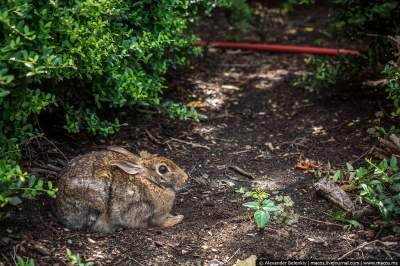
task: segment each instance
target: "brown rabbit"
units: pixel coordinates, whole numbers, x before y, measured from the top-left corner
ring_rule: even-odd
[[[58,184],[59,191],[56,199],[55,214],[65,226],[75,229],[88,228],[100,232],[111,232],[121,227],[130,228],[143,228],[151,226],[170,227],[182,221],[183,215],[172,216],[170,212],[173,206],[176,192],[184,186],[188,178],[187,174],[172,161],[160,156],[141,153],[140,157],[121,147],[112,146],[103,151],[95,151],[72,159],[61,175]]]

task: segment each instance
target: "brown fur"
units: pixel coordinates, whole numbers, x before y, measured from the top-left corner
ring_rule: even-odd
[[[59,190],[55,204],[55,214],[65,226],[76,229],[87,228],[101,232],[111,232],[120,227],[131,228],[145,228],[151,226],[167,227],[175,225],[183,219],[182,215],[172,216],[170,212],[174,203],[176,191],[183,187],[187,181],[188,177],[186,173],[170,160],[163,157],[148,154],[144,157],[139,157],[120,147],[115,146],[103,151],[97,151],[76,157],[70,162],[61,175],[58,184]],[[160,164],[165,165],[169,171],[163,175],[158,171]],[[130,167],[127,172],[126,166]]]

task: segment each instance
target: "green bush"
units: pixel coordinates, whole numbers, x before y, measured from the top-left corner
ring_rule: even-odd
[[[362,60],[362,59],[349,56],[339,55],[335,57],[322,57],[310,56],[305,59],[305,63],[310,70],[310,71],[304,74],[297,79],[293,84],[297,87],[302,87],[311,92],[318,91],[324,89],[329,89],[335,87],[336,84],[342,82],[346,82],[352,79],[356,79],[358,72],[360,69],[358,62]]]
[[[230,0],[230,4],[228,8],[227,9],[228,19],[231,25],[235,28],[242,32],[247,32],[253,29],[253,24],[252,26],[253,19],[253,15],[252,10],[247,0]]]
[[[350,82],[356,80],[362,81],[368,78],[384,78],[388,81],[385,90],[388,94],[388,98],[394,103],[394,115],[399,117],[400,111],[399,104],[400,100],[399,83],[400,70],[398,65],[392,62],[399,62],[400,50],[400,41],[392,36],[398,36],[400,32],[400,26],[399,22],[400,14],[400,2],[396,0],[383,1],[379,0],[368,1],[356,0],[334,0],[334,14],[331,19],[330,30],[336,34],[341,34],[362,39],[369,43],[369,47],[359,59],[350,60],[343,58],[338,60],[326,59],[310,59],[306,62],[310,69],[309,73],[297,80],[296,83],[312,91],[323,89],[329,87],[333,87],[335,83],[342,81]],[[290,0],[286,3],[291,6],[298,4],[310,4],[314,1],[294,0]],[[362,76],[368,72],[368,77]]]
[[[0,106],[1,110],[0,133],[1,154],[0,161],[0,205],[5,205],[14,193],[9,190],[21,180],[21,188],[27,185],[27,174],[20,170],[16,161],[21,155],[19,143],[38,134],[37,116],[44,111],[57,115],[61,113],[65,121],[65,129],[72,134],[84,130],[92,134],[108,135],[118,131],[121,126],[117,118],[106,120],[102,118],[102,111],[117,108],[132,106],[156,107],[161,105],[160,98],[164,88],[164,75],[171,66],[186,64],[190,56],[200,51],[191,45],[196,39],[189,29],[189,24],[196,20],[196,14],[202,10],[206,11],[229,0],[156,0],[136,1],[108,0],[95,1],[91,0],[42,1],[38,0],[5,0],[0,3]],[[193,117],[193,113],[174,105],[171,110],[182,118]]]
[[[383,160],[376,164],[370,159],[366,160],[368,164],[367,168],[361,167],[357,169],[349,168],[350,176],[350,185],[358,188],[359,194],[357,198],[361,204],[364,201],[373,206],[379,209],[383,217],[387,219],[400,215],[400,174],[398,162],[398,157],[392,156],[390,160],[391,161]]]
[[[367,1],[359,0],[334,0],[335,7],[336,11],[333,18],[334,25],[338,30],[348,32],[346,33],[360,35],[368,33],[372,33],[386,35],[390,35],[399,30],[398,19],[400,15],[400,3],[396,0],[388,0],[384,1],[378,0]]]
[[[388,98],[393,101],[394,107],[395,107],[393,112],[392,113],[393,116],[400,117],[400,67],[394,62],[389,62],[385,67],[385,68],[383,72],[387,81],[386,90],[388,94]]]

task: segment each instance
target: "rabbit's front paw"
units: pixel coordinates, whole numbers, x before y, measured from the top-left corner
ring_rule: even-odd
[[[178,215],[174,216],[170,215],[164,222],[164,223],[160,225],[160,226],[164,228],[171,227],[179,223],[183,220],[184,216],[182,215]]]

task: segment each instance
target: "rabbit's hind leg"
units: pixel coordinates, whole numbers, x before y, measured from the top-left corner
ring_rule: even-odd
[[[59,213],[58,217],[62,224],[63,224],[67,227],[73,229],[81,229],[86,227],[90,227],[96,220],[98,216],[98,212],[89,209],[84,207],[80,208],[75,208],[71,207],[67,212]]]
[[[93,230],[98,232],[105,233],[110,233],[115,231],[115,229],[113,225],[112,225],[108,216],[106,213],[104,213],[99,216],[93,226]]]

